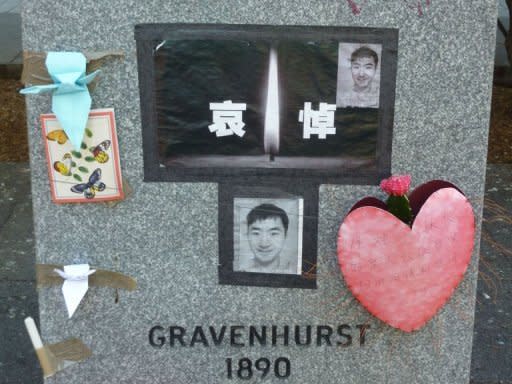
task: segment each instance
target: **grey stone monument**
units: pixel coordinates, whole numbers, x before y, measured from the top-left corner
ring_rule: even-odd
[[[49,383],[225,383],[229,382],[310,383],[469,383],[469,379],[480,232],[497,12],[495,2],[481,0],[403,1],[295,0],[285,2],[224,0],[217,2],[164,1],[138,2],[124,0],[99,2],[28,0],[23,3],[23,50],[39,52],[124,50],[125,57],[104,63],[100,80],[92,95],[94,108],[115,108],[122,172],[133,188],[133,195],[114,207],[101,204],[55,205],[51,200],[45,153],[40,131],[39,114],[51,112],[51,98],[46,95],[27,97],[37,263],[70,264],[80,262],[124,273],[137,279],[138,289],[133,292],[120,291],[118,303],[113,289],[91,287],[73,318],[68,320],[60,287],[43,288],[39,290],[40,326],[43,339],[49,344],[77,336],[92,349],[94,356],[45,380]],[[150,101],[140,99],[139,68],[135,26],[150,23],[238,24],[386,28],[399,30],[392,144],[389,154],[391,173],[411,173],[415,185],[433,179],[445,179],[459,186],[471,200],[477,221],[477,237],[471,264],[461,284],[444,308],[419,332],[405,333],[390,327],[369,314],[352,296],[341,277],[336,257],[336,235],[343,217],[357,200],[368,195],[380,195],[376,181],[364,184],[318,182],[317,258],[316,289],[219,284],[219,237],[223,237],[223,228],[219,228],[219,184],[215,182],[152,181],[145,175],[142,108]],[[311,325],[313,341],[304,347],[295,343],[294,334],[297,324],[303,333]],[[331,346],[320,336],[343,325],[341,336]],[[267,342],[260,342],[252,332],[259,332],[266,326]],[[288,325],[289,341],[285,340]]]

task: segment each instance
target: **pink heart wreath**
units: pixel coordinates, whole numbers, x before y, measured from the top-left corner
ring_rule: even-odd
[[[341,225],[338,235],[338,259],[341,270],[348,287],[360,303],[372,314],[393,327],[409,332],[417,330],[426,324],[448,300],[462,279],[470,261],[474,242],[475,222],[472,208],[468,200],[457,187],[445,181],[434,180],[420,186],[406,197],[411,177],[395,176],[381,182],[381,187],[390,194],[387,204],[375,198],[367,197],[355,204]]]

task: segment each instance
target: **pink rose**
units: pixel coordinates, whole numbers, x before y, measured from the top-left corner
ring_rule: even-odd
[[[411,181],[411,175],[394,175],[390,177],[381,181],[380,186],[383,191],[390,195],[395,196],[401,196],[406,195],[409,190]]]

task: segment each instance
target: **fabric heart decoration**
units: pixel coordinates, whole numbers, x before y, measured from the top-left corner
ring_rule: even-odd
[[[409,196],[412,224],[408,225],[388,211],[385,203],[374,198],[365,198],[354,206],[341,225],[338,235],[338,261],[348,287],[361,304],[372,314],[393,327],[409,332],[419,329],[429,321],[449,299],[462,279],[470,261],[474,244],[475,222],[472,208],[468,200],[457,187],[445,181],[435,180],[416,188]]]

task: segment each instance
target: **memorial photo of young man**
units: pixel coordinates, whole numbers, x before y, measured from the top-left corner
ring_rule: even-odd
[[[234,253],[233,271],[279,274],[301,274],[302,261],[302,199],[275,199],[271,200],[258,198],[235,198]]]
[[[337,107],[375,108],[379,108],[380,82],[380,58],[382,49],[380,45],[371,44],[365,45],[358,44],[340,43],[339,47],[338,70],[337,101]]]

